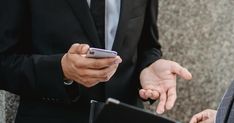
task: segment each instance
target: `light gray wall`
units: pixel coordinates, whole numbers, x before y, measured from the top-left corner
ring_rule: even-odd
[[[19,99],[19,97],[15,95],[4,91],[0,91],[0,123],[14,123],[14,120],[16,115]]]
[[[5,92],[0,92],[0,123],[5,123]]]
[[[171,59],[178,62],[189,69],[193,75],[193,80],[188,82],[180,79],[178,81],[178,99],[175,108],[169,112],[169,116],[180,121],[188,122],[192,115],[206,108],[216,108],[226,88],[234,78],[234,6],[234,0],[160,0],[159,23],[160,40],[163,46],[164,58]]]
[[[206,108],[216,108],[221,97],[226,88],[234,77],[234,40],[234,0],[160,0],[159,22],[160,42],[163,44],[164,58],[173,60],[188,68],[193,73],[193,80],[188,82],[178,78],[178,99],[175,108],[167,113],[166,115],[181,122],[188,122],[188,121],[192,115]],[[12,123],[15,116],[18,98],[16,98],[8,93],[2,92],[0,94],[0,123]]]

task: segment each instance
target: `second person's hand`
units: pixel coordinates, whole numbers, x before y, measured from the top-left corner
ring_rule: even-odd
[[[191,118],[190,123],[214,123],[216,117],[217,111],[216,110],[208,109],[206,110],[205,110],[195,115]]]
[[[117,69],[119,64],[122,62],[122,59],[118,56],[114,58],[107,58],[99,59],[89,58],[85,57],[85,56],[89,49],[89,45],[85,44],[73,44],[69,50],[63,57],[61,61],[63,72],[66,79],[73,80],[78,83],[81,84],[86,87],[91,87],[101,82],[105,82],[107,81],[113,76]]]

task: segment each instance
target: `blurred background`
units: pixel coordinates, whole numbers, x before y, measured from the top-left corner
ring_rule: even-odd
[[[234,0],[159,0],[160,5],[159,12],[159,17],[158,21],[160,37],[160,41],[163,47],[164,58],[176,61],[189,70],[193,75],[193,81],[185,81],[181,79],[178,79],[177,89],[178,95],[178,99],[174,108],[164,115],[183,123],[187,123],[193,114],[197,113],[207,108],[216,109],[226,88],[234,78],[234,6]],[[0,90],[0,123],[13,123],[17,107],[18,97],[9,93]],[[154,106],[150,107],[154,109]]]

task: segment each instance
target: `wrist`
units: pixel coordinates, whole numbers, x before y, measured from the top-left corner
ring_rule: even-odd
[[[65,72],[67,71],[67,65],[66,58],[67,54],[66,54],[62,57],[61,62],[61,63],[63,74],[63,78],[65,86],[66,85],[71,85],[73,82],[73,80],[69,78],[67,74],[69,72]]]

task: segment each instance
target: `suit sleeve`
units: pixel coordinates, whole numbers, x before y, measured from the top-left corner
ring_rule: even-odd
[[[149,0],[147,6],[146,14],[145,15],[145,19],[142,36],[141,41],[139,44],[139,60],[139,69],[140,71],[151,64],[157,60],[161,58],[162,54],[161,50],[161,46],[159,42],[158,41],[159,36],[158,31],[157,23],[158,9],[158,0]]]
[[[21,96],[31,96],[61,98],[66,98],[67,96],[66,91],[63,84],[63,74],[60,62],[63,54],[48,55],[43,55],[32,53],[33,49],[31,47],[31,28],[30,13],[29,8],[27,5],[26,0],[1,0],[0,3],[0,74],[0,89],[12,92]]]

